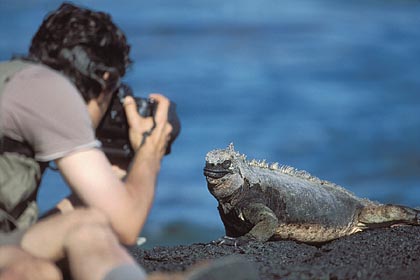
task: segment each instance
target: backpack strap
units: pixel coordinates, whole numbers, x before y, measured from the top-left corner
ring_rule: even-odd
[[[5,152],[12,152],[22,154],[28,157],[34,157],[34,152],[32,148],[27,143],[23,143],[19,141],[13,139],[6,136],[3,136],[0,140],[0,154],[2,154]]]
[[[28,143],[15,140],[6,136],[4,136],[0,138],[0,155],[4,153],[4,152],[8,152],[21,154],[31,158],[34,158],[35,154],[32,148]],[[40,166],[41,170],[41,174],[43,174],[45,170],[49,165],[49,162],[41,162],[37,161]]]

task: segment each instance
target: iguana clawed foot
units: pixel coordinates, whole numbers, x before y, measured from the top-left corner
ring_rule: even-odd
[[[219,245],[236,246],[234,247],[245,245],[256,240],[251,238],[247,236],[242,236],[237,238],[233,237],[225,236],[221,238],[212,242],[213,244],[217,245],[221,246]]]

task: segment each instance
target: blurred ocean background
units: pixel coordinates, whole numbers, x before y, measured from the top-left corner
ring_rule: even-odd
[[[125,31],[132,46],[132,57],[135,63],[125,79],[139,96],[145,96],[150,92],[161,92],[177,103],[177,109],[182,122],[182,131],[172,148],[172,153],[164,159],[154,206],[142,235],[148,240],[145,246],[184,244],[214,240],[224,234],[215,199],[209,194],[202,171],[206,152],[216,148],[226,148],[232,141],[238,151],[252,158],[290,165],[339,184],[360,196],[381,202],[420,206],[420,1],[386,0],[343,1],[337,0],[165,0],[143,1],[121,0],[91,0],[73,2],[110,13],[117,24]],[[0,60],[7,60],[14,54],[26,54],[32,36],[47,12],[58,7],[62,1],[48,0],[0,0]],[[58,173],[49,171],[42,184],[40,196],[41,209],[45,211],[69,192]]]

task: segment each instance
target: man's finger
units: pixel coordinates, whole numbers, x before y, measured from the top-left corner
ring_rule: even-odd
[[[162,95],[160,94],[153,93],[148,96],[156,102],[157,102],[157,109],[154,117],[155,117],[156,124],[157,123],[164,123],[167,121],[168,117],[168,112],[170,103],[168,99]]]
[[[125,112],[127,117],[127,121],[129,126],[132,127],[136,125],[136,120],[138,120],[140,116],[141,119],[142,117],[142,116],[138,114],[137,104],[132,96],[126,96],[124,100],[124,104],[123,104]]]

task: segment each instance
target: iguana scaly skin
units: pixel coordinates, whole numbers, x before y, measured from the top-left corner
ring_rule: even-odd
[[[226,149],[211,150],[206,156],[206,164],[204,169],[209,191],[219,202],[218,209],[226,231],[226,236],[220,243],[239,244],[253,240],[264,241],[271,239],[290,239],[308,243],[316,243],[325,242],[370,228],[389,226],[395,224],[404,224],[419,225],[420,219],[419,211],[408,207],[387,204],[386,205],[359,198],[345,189],[333,183],[319,179],[304,171],[300,171],[288,166],[271,165],[253,160],[248,162],[245,156],[236,152],[232,144]]]

